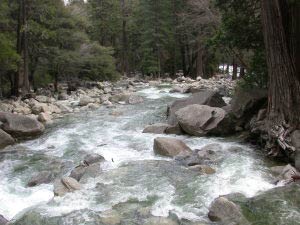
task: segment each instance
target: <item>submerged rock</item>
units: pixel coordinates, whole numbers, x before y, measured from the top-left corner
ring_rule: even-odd
[[[4,148],[9,145],[13,145],[15,142],[15,140],[7,133],[1,129],[0,130],[0,149]]]
[[[170,218],[162,217],[152,217],[148,219],[147,219],[144,224],[145,225],[178,225],[180,224],[176,221]]]
[[[17,138],[25,138],[37,136],[43,133],[45,129],[45,127],[40,122],[33,118],[27,116],[11,114],[12,113],[4,113],[0,112],[0,121],[3,123],[2,128],[4,131]]]
[[[168,124],[158,123],[156,124],[150,125],[146,126],[146,127],[143,131],[143,133],[148,133],[161,134],[165,133],[165,131],[169,126]]]
[[[238,201],[232,200],[243,208],[244,215],[251,224],[275,225],[274,224],[286,225],[290,224],[291,225],[297,224],[300,220],[300,215],[299,211],[300,205],[300,183],[295,183],[283,187],[279,187],[271,189],[251,198],[246,199],[246,201]]]
[[[106,159],[102,156],[98,154],[94,153],[90,154],[87,154],[89,155],[85,156],[84,160],[83,160],[86,165],[89,165],[100,162],[104,162],[105,160]]]
[[[52,174],[50,171],[43,171],[35,175],[31,178],[27,184],[28,187],[32,187],[42,184],[47,184],[51,182],[54,178],[53,172]]]
[[[226,113],[223,109],[219,108],[212,107],[204,105],[200,105],[194,104],[195,105],[190,105],[179,110],[175,113],[176,117],[181,128],[188,134],[196,136],[202,136],[206,134],[217,127],[220,122],[224,119]]]
[[[154,146],[153,148],[155,153],[163,156],[167,156],[171,157],[179,155],[188,155],[192,153],[192,151],[185,143],[180,140],[173,138],[159,137],[154,139]]]
[[[209,208],[209,211],[208,216],[211,221],[219,221],[223,223],[221,224],[230,224],[245,225],[250,223],[244,218],[244,217],[241,211],[240,207],[233,202],[224,197],[219,197],[213,201]]]
[[[194,171],[199,172],[202,174],[213,174],[217,171],[211,167],[207,165],[195,165],[188,168]]]

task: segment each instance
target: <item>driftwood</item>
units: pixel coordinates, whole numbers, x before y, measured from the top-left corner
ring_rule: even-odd
[[[280,150],[282,150],[288,155],[294,152],[295,152],[296,148],[291,144],[291,140],[289,136],[289,134],[291,134],[294,129],[285,123],[281,124],[283,125],[277,126],[276,126],[270,130],[270,136],[272,140],[273,143],[274,144],[269,147],[270,151],[269,151],[268,155],[275,156],[277,156],[280,152]]]

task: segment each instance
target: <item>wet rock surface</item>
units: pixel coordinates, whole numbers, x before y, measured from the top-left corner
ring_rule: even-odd
[[[159,154],[159,155],[171,157],[179,155],[188,155],[192,153],[192,151],[185,143],[180,140],[173,138],[159,137],[154,140],[154,145],[153,147],[155,154]]]

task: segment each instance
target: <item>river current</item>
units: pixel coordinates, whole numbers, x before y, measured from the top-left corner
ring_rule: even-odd
[[[224,194],[238,192],[250,197],[268,189],[272,188],[270,171],[260,152],[249,145],[242,144],[232,139],[215,138],[168,135],[181,139],[192,149],[198,149],[210,143],[216,143],[220,145],[219,154],[223,157],[212,166],[217,172],[211,175],[201,175],[176,164],[171,159],[158,156],[153,153],[153,142],[154,138],[162,135],[142,133],[143,128],[149,124],[165,121],[166,106],[176,99],[187,97],[183,94],[171,94],[168,87],[150,87],[139,90],[138,94],[144,97],[144,103],[137,105],[119,105],[114,110],[103,107],[97,110],[70,115],[58,120],[39,138],[21,143],[5,149],[6,153],[0,155],[0,214],[9,219],[19,218],[29,211],[37,212],[49,221],[53,218],[61,223],[52,222],[42,224],[95,224],[95,214],[100,215],[108,212],[119,215],[124,224],[139,224],[138,219],[132,212],[141,211],[155,217],[168,217],[170,214],[186,221],[209,223],[207,216],[209,206],[213,199]],[[89,153],[97,153],[103,156],[107,161],[102,164],[102,172],[95,178],[88,179],[81,190],[68,194],[63,197],[53,197],[53,184],[45,184],[30,188],[26,187],[27,182],[34,174],[44,170],[58,171],[62,176],[68,174]]]

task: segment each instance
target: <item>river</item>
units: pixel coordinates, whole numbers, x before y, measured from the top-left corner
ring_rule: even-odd
[[[137,92],[145,98],[144,103],[137,105],[119,105],[114,109],[101,108],[95,111],[83,112],[65,117],[56,121],[41,137],[12,146],[6,149],[15,153],[0,154],[0,214],[9,219],[18,218],[28,211],[36,217],[34,221],[43,221],[43,224],[98,224],[94,221],[101,221],[101,216],[108,213],[117,217],[125,224],[143,224],[144,218],[140,215],[148,214],[147,218],[152,217],[177,217],[188,224],[193,222],[210,223],[207,217],[208,208],[213,199],[221,195],[236,192],[240,192],[249,197],[273,187],[269,167],[259,151],[248,145],[242,144],[232,139],[178,136],[194,150],[211,143],[217,143],[221,145],[218,153],[221,157],[213,166],[216,170],[216,174],[208,175],[201,175],[184,167],[179,166],[170,159],[153,155],[153,141],[155,137],[165,135],[146,134],[142,133],[143,128],[150,123],[165,122],[166,105],[176,99],[186,97],[184,94],[168,94],[169,88],[163,86],[159,88],[151,87],[142,89]],[[53,184],[45,184],[30,188],[25,187],[32,174],[45,170],[59,171],[61,176],[69,173],[87,154],[93,152],[104,156],[107,161],[102,164],[102,172],[95,178],[90,178],[83,186],[82,190],[67,194],[63,197],[53,197]],[[33,221],[26,223],[24,219],[23,225],[33,225]],[[112,111],[121,115],[111,115]]]

